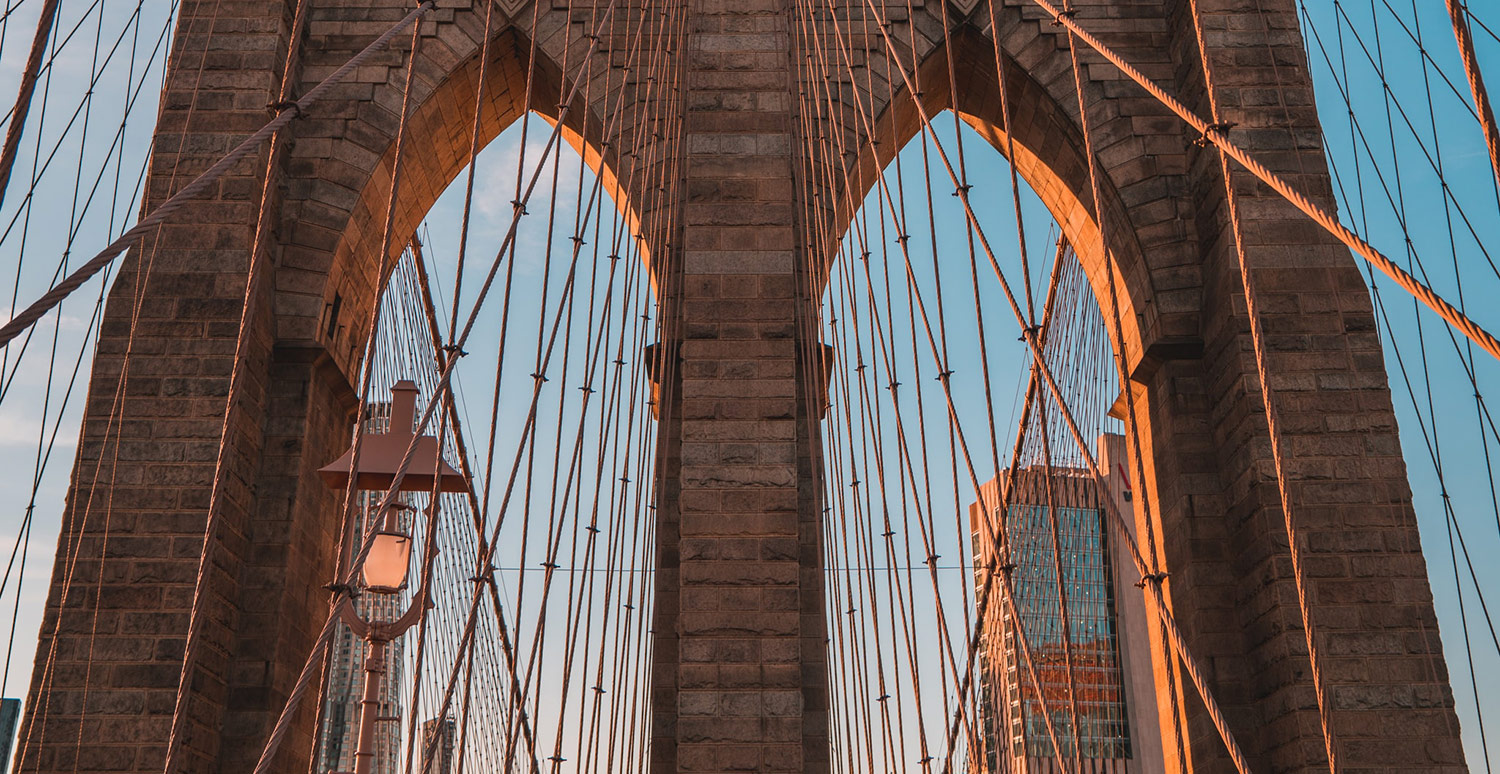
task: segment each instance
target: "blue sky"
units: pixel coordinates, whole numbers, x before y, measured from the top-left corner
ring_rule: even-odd
[[[1496,236],[1500,234],[1500,201],[1441,3],[1383,0],[1358,5],[1309,0],[1304,11],[1318,34],[1307,37],[1342,220],[1494,331],[1500,322],[1489,301],[1500,287]],[[125,0],[65,2],[58,29],[73,36],[46,76],[51,84],[44,102],[40,94],[0,217],[1,291],[23,305],[46,289],[60,256],[73,252],[72,265],[91,255],[128,224],[138,209],[138,182],[156,109],[168,3]],[[1485,560],[1500,551],[1500,511],[1488,471],[1500,445],[1477,408],[1463,360],[1471,361],[1482,391],[1495,383],[1500,364],[1453,343],[1440,323],[1381,277],[1375,277],[1393,393],[1453,682],[1472,768],[1484,766],[1475,702],[1500,690],[1500,647],[1491,641],[1454,527],[1460,528],[1481,589],[1496,589],[1500,564]],[[0,502],[11,503],[11,515],[0,514],[0,551],[7,555],[21,534],[33,493],[32,460],[52,449],[36,492],[23,573],[16,556],[13,577],[0,591],[0,607],[18,611],[2,691],[19,696],[27,682],[87,374],[87,351],[103,277],[89,284],[37,327],[19,368],[13,344],[0,375],[0,450],[18,472],[0,480]],[[501,136],[482,154],[470,255],[485,262],[508,224],[520,138],[519,124]],[[967,155],[976,209],[1008,275],[1018,276],[1007,173],[999,154],[982,151]],[[984,288],[997,426],[1008,435],[1014,424],[1025,357],[993,285]],[[461,181],[433,208],[425,231],[440,311],[448,308],[462,194]],[[533,217],[518,242],[516,319],[537,320],[544,296],[539,289],[549,261],[544,221]],[[967,289],[968,273],[962,215],[951,196],[934,196],[937,252],[966,259],[942,262],[939,272],[948,287]],[[33,1],[0,22],[0,94],[12,93],[38,11]],[[494,375],[471,357],[457,389],[472,439],[483,436]],[[1043,287],[1055,225],[1029,191],[1023,201],[1035,286]],[[935,468],[938,513],[968,501],[967,477]],[[593,182],[570,150],[562,151],[559,215],[571,213],[571,186]],[[964,383],[958,402],[966,428],[983,428],[984,406],[974,383]],[[1482,65],[1500,81],[1500,40],[1476,29]],[[922,186],[919,144],[902,152],[908,194]],[[941,406],[930,392],[919,410],[933,428],[946,422]],[[504,390],[529,394],[528,368],[508,370]],[[955,352],[972,351],[976,339],[968,327],[955,326],[950,344]],[[921,283],[934,282],[928,246],[913,248]],[[958,595],[964,570],[944,569],[943,594]],[[499,342],[496,331],[482,330],[470,352],[492,351]],[[527,154],[535,159],[546,125],[533,119]],[[944,148],[958,142],[946,117],[938,123]],[[569,256],[564,238],[549,255],[554,267]],[[24,196],[34,174],[46,165],[33,197]],[[979,150],[983,142],[964,129],[965,148]],[[948,449],[935,433],[933,454],[946,459]],[[955,380],[976,378],[977,366],[969,366]],[[503,425],[517,427],[510,403]],[[84,363],[75,380],[72,366],[82,353]],[[1500,712],[1483,704],[1491,725]],[[535,345],[527,341],[522,359],[529,361]],[[910,229],[925,232],[925,214]],[[905,548],[920,559],[920,545]]]

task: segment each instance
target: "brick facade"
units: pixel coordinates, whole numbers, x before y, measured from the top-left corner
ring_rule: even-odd
[[[253,158],[126,259],[107,306],[24,729],[24,771],[160,771],[201,557],[212,574],[191,681],[182,772],[248,771],[325,614],[336,505],[312,473],[347,441],[363,328],[378,285],[378,253],[408,47],[404,42],[376,59],[291,130],[285,159]],[[828,770],[818,428],[822,373],[810,373],[819,270],[795,176],[802,147],[790,0],[692,0],[688,8],[682,141],[654,158],[681,171],[678,210],[632,213],[645,227],[667,326],[662,347],[652,772]],[[1065,37],[1033,4],[1007,1],[998,8],[1014,126],[1000,120],[987,6],[949,18],[958,81],[950,85],[938,6],[888,2],[930,111],[953,107],[997,148],[1012,133],[1018,168],[1053,211],[1105,299],[1101,232],[1118,258],[1126,350],[1146,442],[1145,475],[1174,610],[1257,771],[1326,771],[1309,680],[1218,164],[1152,101],[1089,53],[1086,98],[1103,175],[1104,213],[1093,213]],[[1369,299],[1350,255],[1254,181],[1237,177],[1249,256],[1261,296],[1320,643],[1346,770],[1462,771],[1455,716]],[[152,161],[148,210],[265,120],[289,45],[293,0],[184,0]],[[1330,187],[1292,0],[1201,0],[1218,97],[1238,143],[1327,203]],[[443,0],[425,22],[414,84],[413,140],[393,235],[399,247],[465,162],[483,18],[478,0]],[[544,4],[531,42],[528,3],[496,31],[480,133],[488,143],[526,106],[526,54],[537,44],[532,109],[557,117],[568,63],[584,49],[588,8]],[[1078,19],[1157,81],[1202,109],[1207,99],[1183,0],[1090,0],[1078,3]],[[310,22],[293,70],[302,93],[410,10],[406,0],[311,0]],[[630,167],[653,139],[638,120],[607,121],[609,91],[600,84],[567,110],[565,135],[624,190],[622,206],[651,200],[630,188],[662,171]],[[880,80],[890,69],[878,44],[858,42],[872,74],[861,95],[879,135],[857,160],[859,187],[917,130],[910,96]],[[252,296],[245,379],[227,395],[258,196],[268,173],[279,204],[265,288]],[[1229,765],[1200,705],[1186,703],[1191,770],[1222,771]],[[203,530],[227,398],[232,402],[223,521],[207,546]],[[313,732],[310,709],[295,722],[278,770],[306,771]],[[144,261],[151,265],[137,323],[131,323]],[[620,127],[605,146],[599,127]]]

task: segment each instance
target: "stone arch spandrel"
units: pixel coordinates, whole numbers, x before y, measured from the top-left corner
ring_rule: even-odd
[[[326,608],[325,584],[334,555],[338,506],[314,472],[347,447],[368,321],[381,284],[376,257],[383,237],[409,49],[409,35],[333,94],[320,111],[297,122],[279,182],[283,201],[267,310],[262,316],[270,344],[265,379],[275,394],[257,420],[265,430],[267,450],[255,470],[253,541],[261,554],[277,556],[274,589],[257,588],[237,600],[240,617],[264,623],[236,632],[235,658],[260,659],[272,666],[263,676],[237,677],[229,690],[258,697],[225,707],[221,771],[237,770],[236,761],[254,760],[269,730],[267,724],[293,684]],[[391,252],[402,249],[436,200],[467,166],[484,29],[484,3],[475,1],[470,9],[438,8],[425,23],[415,66],[402,177],[391,233]],[[532,110],[555,123],[560,95],[568,89],[561,62],[576,63],[589,44],[582,25],[570,23],[568,11],[541,7],[535,48],[522,30],[532,29],[530,4],[517,11],[515,24],[497,16],[480,118],[480,148],[526,114],[529,69]],[[402,1],[380,0],[378,8],[358,13],[327,10],[310,20],[301,64],[303,89],[323,78],[410,9]],[[598,83],[584,85],[561,130],[562,140],[578,148],[618,203],[632,198],[616,189],[611,160],[595,151],[602,127],[582,96],[604,90]],[[314,732],[311,713],[292,733],[303,736],[283,749],[309,750]],[[340,298],[342,324],[329,333],[328,315],[333,298]],[[495,245],[475,248],[493,256]]]
[[[299,132],[289,163],[276,303],[277,339],[321,343],[345,375],[356,374],[369,312],[381,283],[377,272],[393,173],[407,51],[383,60],[371,83],[356,82],[345,88],[345,110],[336,117],[311,121]],[[615,175],[616,157],[600,139],[606,127],[586,94],[605,91],[603,82],[581,85],[572,109],[560,112],[559,101],[572,88],[559,63],[573,69],[589,44],[581,24],[570,23],[568,11],[543,10],[536,23],[538,39],[534,47],[525,32],[532,27],[530,4],[493,34],[480,114],[479,145],[481,149],[530,110],[554,125],[565,114],[560,139],[582,155],[633,225],[641,222]],[[473,11],[452,11],[452,20],[469,19],[469,24],[438,24],[438,34],[425,34],[417,58],[398,195],[391,229],[390,252],[401,251],[435,202],[467,165],[483,33],[483,5],[477,3]],[[309,43],[331,42],[345,21],[326,25],[310,24]],[[321,63],[308,61],[303,80],[321,78]],[[618,81],[618,70],[590,68],[596,80],[612,76]],[[339,300],[337,320],[332,318],[335,297]],[[346,53],[315,55],[336,59]]]
[[[1164,341],[1171,347],[1197,338],[1202,295],[1191,214],[1186,197],[1187,138],[1171,116],[1140,100],[1122,108],[1112,83],[1085,83],[1100,174],[1107,242],[1117,262],[1115,277],[1132,373],[1153,366]],[[1100,305],[1108,305],[1107,262],[1092,199],[1068,51],[1050,27],[1025,19],[1016,8],[1006,7],[1005,56],[1017,170],[1056,218],[1087,269]],[[924,53],[918,46],[921,63],[913,75],[929,118],[951,108],[1002,155],[1008,148],[996,79],[994,49],[989,34],[961,21],[948,37],[959,82],[950,89],[948,52],[940,40]],[[921,131],[920,115],[899,74],[883,66],[884,49],[868,52],[873,84],[862,96],[876,111],[874,154],[866,143],[849,167],[850,195],[839,195],[838,223],[850,220],[849,203],[857,205],[876,184],[876,173]],[[1010,235],[989,235],[996,253],[1011,252]],[[889,101],[879,91],[887,86],[885,73],[896,80]],[[1008,185],[989,192],[1008,201]],[[919,30],[930,26],[912,17]]]
[[[1013,128],[1003,119],[987,8],[981,3],[968,19],[959,19],[943,42],[940,22],[913,16],[916,31],[938,29],[938,35],[919,35],[915,79],[923,111],[936,122],[941,111],[952,110],[1002,156],[1014,142],[1013,164],[1060,224],[1083,264],[1106,320],[1111,320],[1108,244],[1125,342],[1114,346],[1127,354],[1143,446],[1144,490],[1150,493],[1152,527],[1162,536],[1164,523],[1180,526],[1199,516],[1211,520],[1221,485],[1214,473],[1215,449],[1205,431],[1211,419],[1197,392],[1203,307],[1202,268],[1189,163],[1192,140],[1173,117],[1110,66],[1081,53],[1088,79],[1084,84],[1104,213],[1096,217],[1067,39],[1025,2],[999,8],[1002,47]],[[883,47],[864,51],[873,84],[861,89],[877,109],[873,154],[852,131],[844,142],[860,142],[862,154],[848,165],[850,192],[837,199],[844,207],[858,206],[876,183],[876,175],[921,129],[921,116],[900,74],[886,67]],[[1176,76],[1161,6],[1155,12],[1119,24],[1135,31],[1122,38],[1132,62],[1169,83]],[[1181,618],[1206,620],[1203,588],[1232,585],[1228,562],[1211,562],[1214,572],[1183,572],[1187,604],[1168,596]],[[1009,181],[976,181],[994,207],[1010,207]],[[1013,232],[986,234],[1002,263],[1015,252]],[[1221,751],[1215,740],[1190,745],[1194,763],[1212,761]],[[1247,733],[1260,727],[1258,707],[1237,706]],[[1196,713],[1187,721],[1194,734],[1205,725]],[[1161,714],[1164,729],[1171,719],[1163,690]],[[946,174],[934,157],[935,175],[946,184]],[[1165,561],[1182,555],[1167,555],[1164,541],[1157,550]],[[853,213],[839,212],[836,223],[848,222]],[[958,82],[950,82],[949,55]],[[1186,681],[1177,678],[1179,697]]]
[[[1287,527],[1280,507],[1237,258],[1216,157],[1151,97],[1092,51],[1081,50],[1092,142],[1102,175],[1103,214],[1095,218],[1082,146],[1077,97],[1066,35],[1030,0],[1005,0],[993,33],[983,1],[944,35],[936,4],[916,11],[898,31],[903,62],[917,62],[918,93],[929,116],[950,107],[1001,151],[1012,138],[1018,146],[1014,163],[1068,231],[1111,318],[1098,246],[1103,241],[1119,259],[1126,352],[1130,354],[1143,455],[1144,490],[1153,509],[1175,617],[1198,663],[1210,665],[1211,689],[1254,769],[1317,771],[1324,752],[1287,553]],[[1411,709],[1409,695],[1420,695],[1450,736],[1404,745],[1399,757],[1417,771],[1462,764],[1440,648],[1432,644],[1436,623],[1402,466],[1365,466],[1373,451],[1398,448],[1377,344],[1364,334],[1375,326],[1366,289],[1350,255],[1242,169],[1230,167],[1230,183],[1239,192],[1246,259],[1267,301],[1260,312],[1273,332],[1270,362],[1285,384],[1272,395],[1294,452],[1288,468],[1300,532],[1329,567],[1353,567],[1357,534],[1376,524],[1401,540],[1384,543],[1382,561],[1415,569],[1389,584],[1389,607],[1405,607],[1384,628],[1363,626],[1347,612],[1365,601],[1357,574],[1343,569],[1308,581],[1322,647],[1400,636],[1411,642],[1411,685],[1369,685],[1361,664],[1330,679],[1331,695],[1361,695],[1360,706],[1338,705],[1332,713],[1347,760],[1358,759]],[[1198,42],[1188,4],[1168,0],[1077,2],[1077,20],[1152,80],[1206,114],[1206,88],[1218,92],[1224,118],[1244,128],[1233,139],[1324,198],[1331,189],[1292,0],[1263,0],[1254,4],[1200,0],[1209,58],[1223,63],[1210,84],[1198,64]],[[843,146],[866,154],[851,163],[842,201],[857,208],[874,176],[920,128],[916,107],[877,40],[853,42],[861,92],[877,109],[876,151],[870,154],[859,131],[846,125]],[[1191,770],[1230,770],[1219,735],[1196,698],[1186,699],[1183,723]],[[1007,63],[1014,127],[1000,120],[993,56],[995,36]],[[1338,468],[1358,495],[1342,501],[1310,482]],[[1347,430],[1355,416],[1380,416],[1381,429]],[[1337,313],[1302,305],[1302,295],[1337,305]],[[955,58],[956,96],[949,95],[947,54]],[[1359,396],[1324,384],[1369,384]],[[1274,63],[1274,72],[1244,64],[1252,61]]]

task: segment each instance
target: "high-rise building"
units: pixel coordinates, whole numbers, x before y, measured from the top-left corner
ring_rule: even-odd
[[[1000,577],[996,578],[979,656],[980,738],[969,745],[970,774],[1053,774],[1072,769],[1075,756],[1091,774],[1128,774],[1164,771],[1144,606],[1129,553],[1109,528],[1103,497],[1109,497],[1133,525],[1123,437],[1109,434],[1100,438],[1098,459],[1109,480],[1103,494],[1087,470],[1036,465],[1019,469],[1007,498],[1005,475],[982,486],[980,501],[969,507],[978,588],[983,588],[991,572],[1000,572],[1008,555],[1015,608],[1002,602]]]
[[[369,646],[340,620],[329,653],[325,706],[319,744],[322,772],[353,772],[358,743],[360,711]],[[375,730],[375,753],[371,774],[395,774],[400,769],[402,746],[402,724],[399,717],[403,655],[402,638],[387,643],[383,660],[384,673],[379,692],[380,703]],[[403,594],[376,594],[364,593],[354,600],[355,609],[365,621],[390,621],[399,617],[408,602]],[[357,492],[360,517],[350,530],[356,534],[367,534],[376,518],[375,509],[384,492]],[[390,418],[390,403],[381,402],[372,405],[365,423],[366,433],[387,433]],[[345,556],[344,565],[353,557]]]
[[[453,774],[456,738],[456,723],[450,715],[425,721],[422,725],[422,746],[418,753],[423,756],[427,755],[427,750],[431,748],[431,763],[424,768],[420,762],[414,768],[414,774]]]

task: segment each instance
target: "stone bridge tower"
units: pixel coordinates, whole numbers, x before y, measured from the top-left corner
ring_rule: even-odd
[[[248,772],[323,620],[337,504],[312,475],[347,439],[365,320],[376,295],[378,255],[409,45],[398,44],[291,129],[283,149],[246,163],[126,260],[109,300],[29,704],[24,771],[160,771],[188,638],[200,638],[188,675],[182,772]],[[822,772],[830,769],[820,534],[822,508],[818,426],[824,375],[809,364],[826,246],[810,233],[801,181],[807,137],[793,0],[686,0],[676,107],[680,123],[662,139],[632,120],[610,121],[602,86],[567,106],[525,97],[528,52],[535,50],[534,93],[565,93],[568,60],[587,48],[586,3],[514,1],[495,28],[480,134],[486,143],[530,107],[565,125],[592,165],[625,180],[626,150],[667,143],[635,181],[671,171],[672,199],[634,214],[648,245],[669,333],[661,344],[658,569],[652,772]],[[1257,772],[1327,771],[1218,164],[1179,123],[1095,55],[1083,54],[1106,213],[1093,213],[1066,35],[1033,0],[995,0],[995,26],[986,1],[877,0],[909,50],[927,112],[954,109],[999,151],[1013,138],[1016,166],[1053,212],[1098,285],[1105,239],[1120,259],[1125,355],[1144,427],[1146,482],[1175,614]],[[1350,254],[1251,178],[1235,173],[1249,258],[1260,288],[1326,679],[1344,770],[1462,771],[1463,757],[1369,296]],[[300,94],[411,10],[411,0],[309,0],[306,29],[293,36],[294,0],[183,0],[152,159],[147,209],[264,122],[291,51],[291,94]],[[1332,209],[1331,189],[1293,0],[1199,0],[1215,82],[1206,84],[1186,0],[1078,0],[1076,20],[1203,114],[1212,88],[1239,143]],[[483,29],[481,0],[441,0],[424,21],[415,63],[410,154],[392,232],[399,247],[465,163]],[[856,186],[918,131],[915,104],[877,41],[853,38],[869,76],[841,86],[878,116],[875,152],[847,159]],[[261,189],[272,195],[265,276],[250,293],[243,377],[231,391],[231,370]],[[1230,765],[1200,702],[1183,694],[1190,770],[1224,772]],[[310,710],[298,718],[275,771],[305,772],[313,732]],[[205,536],[205,515],[216,469],[224,470],[222,525]],[[994,65],[997,42],[1007,66],[1012,126],[1002,121]],[[188,631],[195,596],[205,612]],[[622,207],[646,201],[626,189]]]

